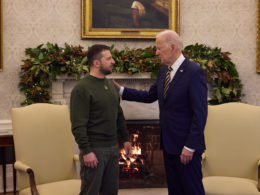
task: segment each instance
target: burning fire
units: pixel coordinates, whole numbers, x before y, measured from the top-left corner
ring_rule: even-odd
[[[132,141],[133,143],[131,155],[132,156],[141,155],[141,149],[140,147],[136,145],[136,141],[138,138],[138,134],[133,134],[133,141]],[[122,155],[122,156],[125,160],[127,159],[125,155],[125,150],[122,148],[120,151],[120,152]],[[131,156],[130,158],[131,162],[135,161],[134,160]]]
[[[142,154],[141,147],[137,145],[138,134],[133,134],[133,138],[132,142],[133,144],[132,148],[132,152],[131,156],[127,158],[125,155],[125,150],[123,149],[120,150],[121,156],[120,160],[119,161],[119,165],[122,166],[122,171],[125,172],[138,172],[139,170],[139,166],[144,164],[144,159],[142,158]]]

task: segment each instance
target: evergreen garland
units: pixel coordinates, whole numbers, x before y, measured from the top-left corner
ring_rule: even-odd
[[[23,60],[23,64],[21,67],[19,88],[25,95],[25,99],[20,105],[28,105],[33,103],[46,102],[51,103],[50,100],[51,99],[49,89],[52,82],[56,80],[58,75],[67,75],[79,79],[89,71],[89,67],[87,64],[87,51],[84,51],[82,46],[74,46],[66,44],[64,48],[58,46],[57,44],[47,43],[45,49],[42,44],[34,48],[26,48],[25,52],[28,57],[27,59]],[[242,91],[242,85],[237,71],[234,64],[229,58],[230,52],[222,52],[220,48],[212,48],[199,44],[186,46],[183,51],[184,55],[194,62],[201,66],[205,71],[207,76],[207,80],[213,91],[212,97],[208,104],[219,104],[229,102],[234,102],[241,101]],[[128,74],[132,74],[144,72],[152,72],[152,76],[155,78],[161,65],[160,61],[155,54],[156,48],[151,46],[143,49],[132,49],[126,48],[122,50],[118,50],[111,46],[111,52],[115,62],[113,72],[127,72]]]

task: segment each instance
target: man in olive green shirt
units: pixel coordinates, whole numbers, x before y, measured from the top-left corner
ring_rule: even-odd
[[[111,73],[115,62],[112,57],[110,50],[110,48],[104,45],[93,45],[88,52],[88,59],[90,66],[90,73],[76,85],[71,94],[70,107],[72,127],[72,131],[80,150],[81,171],[80,172],[82,182],[80,195],[98,195],[99,193],[103,195],[117,195],[118,189],[118,177],[119,173],[118,160],[118,134],[119,134],[124,144],[124,148],[127,156],[131,154],[131,146],[126,128],[123,112],[120,106],[120,98],[117,90],[111,81],[105,78],[105,76]]]

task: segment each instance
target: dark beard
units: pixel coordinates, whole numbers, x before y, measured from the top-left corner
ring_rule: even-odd
[[[100,70],[100,72],[105,75],[108,75],[112,73],[110,70],[108,70],[104,69],[101,65]]]

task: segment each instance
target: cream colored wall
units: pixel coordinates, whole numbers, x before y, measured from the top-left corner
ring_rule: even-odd
[[[10,109],[13,107],[18,107],[24,98],[23,94],[19,92],[18,86],[19,78],[18,74],[22,63],[21,60],[27,58],[24,54],[24,49],[28,47],[34,47],[42,43],[50,42],[57,43],[61,46],[66,42],[75,45],[80,45],[87,47],[94,43],[116,44],[114,45],[120,49],[126,46],[131,47],[145,47],[153,44],[153,41],[141,40],[136,41],[110,40],[81,40],[80,35],[80,0],[3,0],[3,29],[4,43],[3,48],[4,60],[4,71],[0,73],[0,92],[1,96],[0,107],[0,120],[10,119]],[[256,52],[256,8],[257,0],[180,0],[180,33],[185,45],[192,44],[197,42],[206,44],[213,47],[217,46],[222,48],[225,51],[230,51],[233,62],[236,64],[244,87],[245,96],[244,101],[254,105],[260,105],[260,82],[259,75],[255,74],[256,64],[255,60]]]

